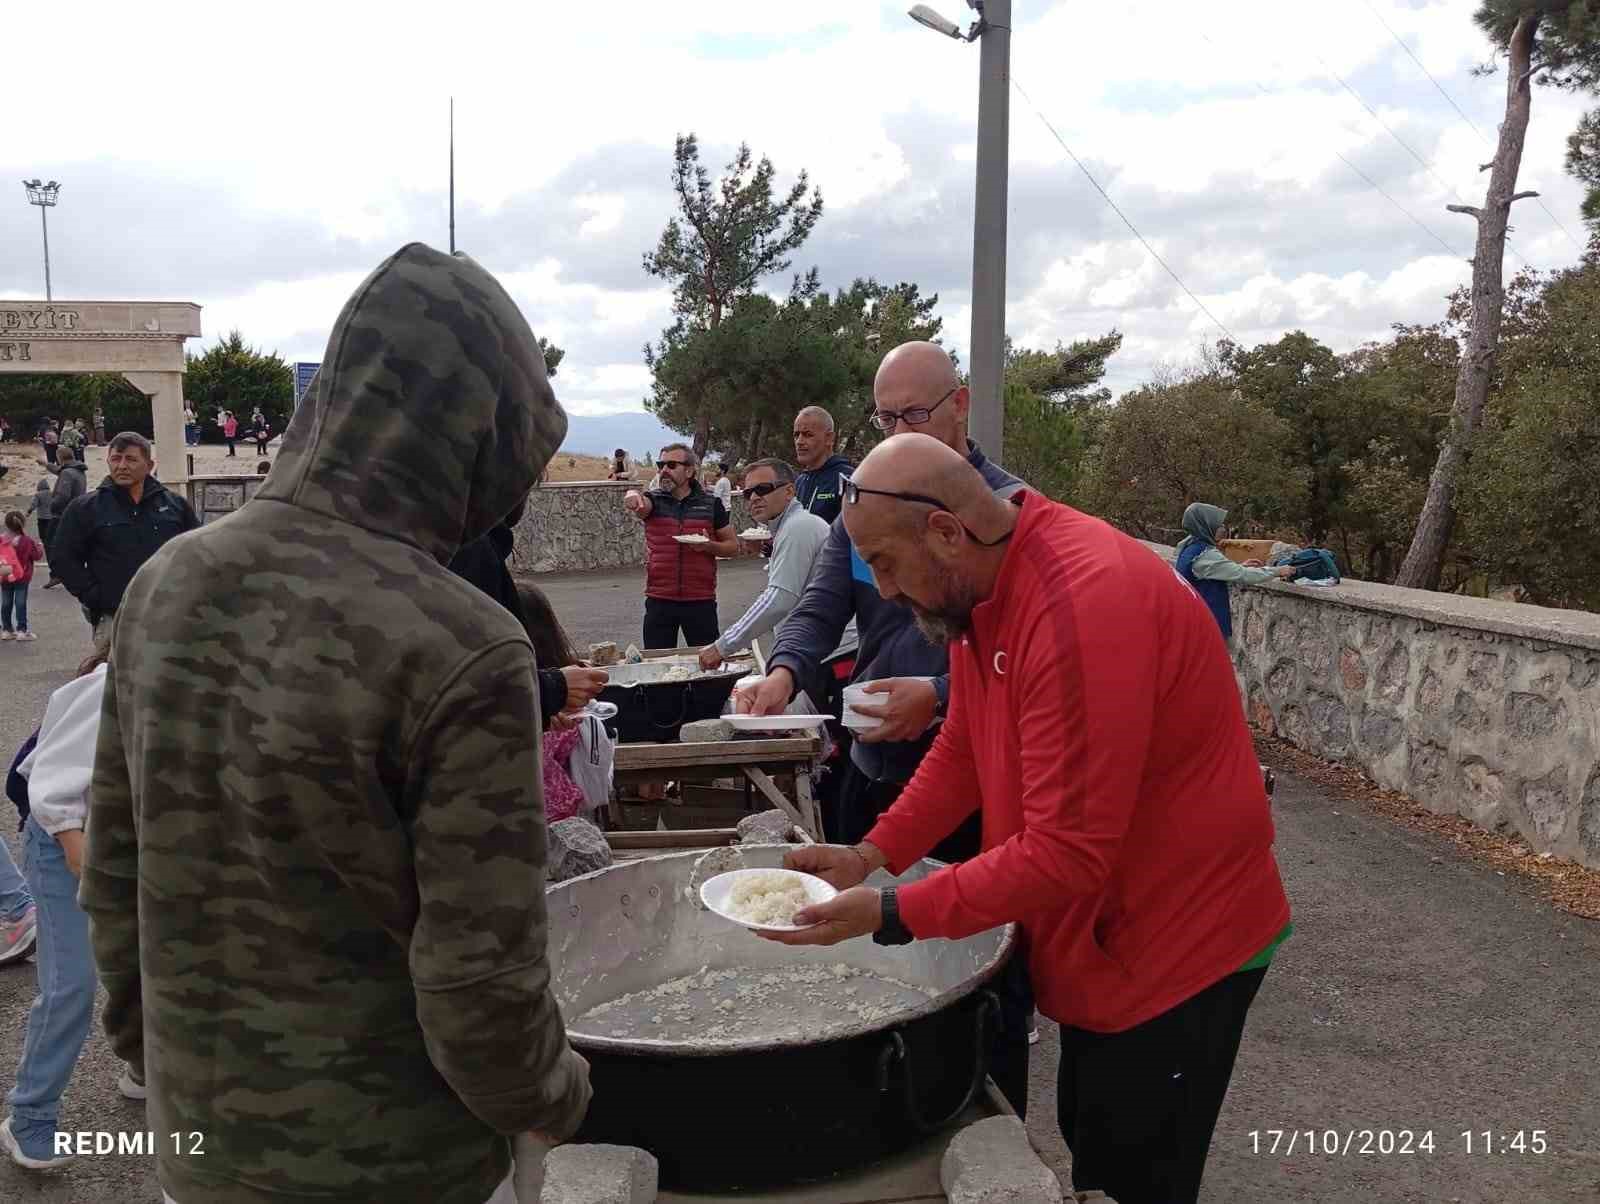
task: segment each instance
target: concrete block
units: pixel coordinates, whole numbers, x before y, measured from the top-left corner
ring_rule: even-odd
[[[951,1140],[941,1164],[941,1184],[951,1204],[1061,1204],[1064,1198],[1056,1176],[1039,1158],[1029,1142],[1021,1121],[1013,1116],[998,1116],[979,1121],[961,1130]]]
[[[658,1193],[658,1163],[654,1156],[639,1148],[602,1144],[557,1146],[545,1159],[541,1204],[652,1204]]]
[[[737,823],[736,829],[740,843],[753,844],[774,844],[790,842],[794,826],[793,821],[788,815],[777,809],[771,809],[745,817]]]
[[[732,740],[734,732],[732,726],[723,719],[705,719],[684,724],[680,731],[680,742],[716,742]]]

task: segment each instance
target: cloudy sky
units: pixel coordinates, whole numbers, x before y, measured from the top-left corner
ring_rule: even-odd
[[[49,228],[57,297],[198,301],[208,338],[234,328],[289,359],[317,360],[341,301],[382,256],[409,239],[445,246],[447,97],[457,98],[457,243],[501,276],[538,330],[568,349],[557,391],[575,414],[636,410],[649,385],[639,348],[668,322],[669,294],[639,267],[672,209],[669,185],[673,135],[694,130],[713,166],[744,139],[788,180],[803,167],[824,191],[827,211],[795,266],[817,265],[830,288],[865,274],[938,292],[948,342],[966,357],[978,53],[907,20],[904,4],[854,0],[591,0],[587,3],[167,3],[156,8],[92,2],[71,9],[79,40],[65,53],[60,5],[7,6],[9,116],[0,143],[0,179],[40,176],[64,182]],[[1027,345],[1123,330],[1111,384],[1123,389],[1220,334],[1094,192],[1034,110],[1042,113],[1216,318],[1247,345],[1302,327],[1340,350],[1441,313],[1444,294],[1467,277],[1472,221],[1443,211],[1450,201],[1480,201],[1506,80],[1468,74],[1489,52],[1470,19],[1476,0],[1137,0],[1108,5],[1014,0],[1013,76],[1030,100],[1012,91],[1008,330]],[[1578,188],[1561,170],[1564,141],[1583,108],[1576,99],[1539,88],[1519,186],[1538,189],[1560,225],[1531,202],[1518,203],[1509,266],[1561,267],[1579,256]],[[0,298],[42,296],[38,216],[18,186],[0,210]],[[1383,26],[1386,20],[1472,121],[1463,120]],[[946,15],[967,23],[962,0],[939,0]]]

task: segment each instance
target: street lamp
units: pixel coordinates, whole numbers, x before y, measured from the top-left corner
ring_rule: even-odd
[[[60,187],[59,183],[53,180],[45,183],[36,179],[23,181],[29,203],[40,208],[43,235],[46,295],[47,302],[53,300],[50,276],[48,244],[48,234],[46,210],[56,205]]]
[[[957,25],[928,6],[918,3],[908,14],[920,24],[946,36],[969,43],[981,39],[972,280],[972,317],[970,347],[971,435],[991,457],[1003,463],[1004,392],[1003,379],[1009,140],[1009,52],[1011,0],[966,0],[978,16],[964,36]]]

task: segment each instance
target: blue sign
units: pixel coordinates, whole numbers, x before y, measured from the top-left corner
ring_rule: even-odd
[[[294,397],[296,408],[301,403],[312,380],[320,367],[320,363],[297,362],[293,365],[295,378]]]

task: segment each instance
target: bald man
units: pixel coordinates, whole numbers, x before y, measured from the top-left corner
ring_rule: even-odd
[[[757,714],[781,713],[802,686],[823,696],[824,668],[853,617],[860,641],[849,681],[865,685],[877,702],[853,708],[883,724],[854,734],[845,768],[829,774],[822,793],[827,836],[843,843],[859,842],[907,784],[930,746],[948,694],[948,658],[943,640],[930,642],[918,628],[911,611],[880,595],[870,568],[854,548],[843,522],[835,521],[799,603],[780,628],[768,661],[769,673],[754,689],[740,693],[739,707]],[[968,394],[947,351],[935,343],[914,340],[894,348],[884,357],[874,380],[874,426],[888,434],[918,432],[935,439],[968,465],[994,495],[1005,498],[1024,488],[1024,483],[987,459],[967,436]],[[1033,1006],[1019,962],[1000,985],[1006,1025],[996,1044],[992,1074],[1014,1109],[1024,1115],[1027,1105],[1027,1041]],[[960,861],[977,853],[981,828],[975,816],[933,850],[942,861]]]
[[[1272,852],[1273,824],[1228,654],[1205,604],[1169,565],[1109,525],[1032,493],[1002,501],[960,455],[927,436],[892,437],[867,457],[845,489],[843,523],[885,597],[906,604],[928,637],[951,641],[951,711],[932,749],[899,799],[856,847],[820,846],[788,855],[786,865],[822,875],[844,893],[795,917],[819,926],[776,938],[792,944],[827,944],[870,933],[880,944],[967,936],[1011,921],[1022,924],[1040,1010],[1062,1024],[1058,1112],[1078,1192],[1101,1191],[1124,1204],[1179,1204],[1197,1199],[1211,1134],[1227,1089],[1247,1012],[1275,949],[1289,934],[1289,909]],[[904,872],[975,810],[982,815],[983,853],[903,888],[860,886],[872,871]]]
[[[835,452],[836,428],[832,415],[821,406],[808,406],[797,413],[793,426],[795,462],[799,470],[796,481],[796,497],[804,510],[830,524],[838,517],[841,504],[840,485],[854,467],[849,460]]]

